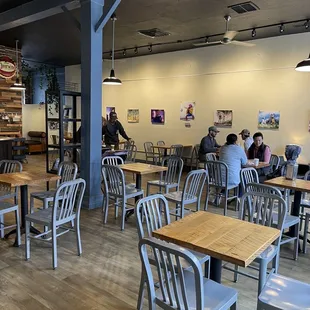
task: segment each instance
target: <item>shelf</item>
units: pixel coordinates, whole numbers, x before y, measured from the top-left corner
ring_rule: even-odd
[[[65,118],[64,117],[63,122],[70,122],[68,121],[73,122],[81,122],[81,119]],[[48,118],[47,121],[50,121],[59,122],[59,118]]]
[[[81,148],[81,143],[66,143],[68,144],[64,144],[64,149],[77,148]],[[51,148],[60,149],[60,145],[58,144],[50,144],[49,143],[48,148]]]

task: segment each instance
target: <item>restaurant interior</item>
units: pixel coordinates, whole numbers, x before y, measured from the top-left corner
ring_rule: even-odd
[[[204,1],[200,0],[53,0],[0,0],[0,309],[140,309],[310,309],[309,231],[310,213],[310,120],[309,97],[310,69],[310,6],[308,0],[257,0],[242,2],[235,0]]]

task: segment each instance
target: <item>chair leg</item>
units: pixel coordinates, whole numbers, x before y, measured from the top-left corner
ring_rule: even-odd
[[[4,237],[4,216],[2,213],[0,216],[0,236],[2,240]]]
[[[143,308],[143,303],[145,287],[146,282],[145,279],[144,273],[145,272],[141,271],[141,275],[139,291],[137,306],[137,310],[142,310]]]
[[[56,227],[52,227],[52,246],[53,262],[53,269],[55,270],[57,267],[57,242],[56,231]]]
[[[224,207],[224,216],[228,215],[227,214],[227,205],[228,193],[227,189],[225,189],[225,193],[224,200],[225,198]]]
[[[77,217],[76,216],[75,222],[75,226],[77,242],[78,255],[79,257],[82,253],[82,249],[80,233],[80,219]]]
[[[265,261],[261,261],[259,267],[259,272],[258,289],[258,295],[260,294],[266,282],[267,274],[267,263]]]
[[[16,220],[16,231],[17,241],[17,245],[20,246],[21,242],[21,238],[20,225],[19,212],[18,208],[15,212]]]
[[[298,256],[299,242],[299,223],[295,225],[297,226],[295,230],[296,230],[296,236],[295,236],[296,238],[294,242],[294,252],[293,259],[296,260],[297,260]]]
[[[104,210],[104,224],[108,223],[107,222],[108,214],[109,203],[109,199],[108,194],[105,194],[105,197],[103,197],[103,205],[105,205]],[[117,217],[116,210],[116,206],[115,209],[115,217]]]
[[[121,226],[121,230],[123,231],[125,227],[125,223],[126,211],[126,204],[125,204],[126,202],[124,198],[122,201],[122,217]]]
[[[31,194],[30,196],[30,213],[33,213],[34,211],[34,198]]]
[[[303,247],[303,252],[306,253],[307,247],[308,232],[309,222],[310,215],[308,214],[306,214],[304,228],[304,232]]]
[[[28,260],[30,259],[30,240],[29,236],[30,232],[30,222],[28,221],[26,221],[25,226],[25,259]]]
[[[150,184],[147,184],[147,191],[146,196],[149,196],[150,186]]]
[[[279,263],[280,254],[280,250],[279,250],[276,256],[273,258],[272,263],[272,268],[274,269],[274,273],[276,274],[278,273]]]
[[[239,266],[237,265],[235,265],[235,271],[237,272],[234,272],[234,282],[237,282],[238,280],[239,273],[238,275]]]
[[[204,269],[205,275],[204,273],[205,278],[209,278],[210,276],[210,267],[211,263],[210,265],[210,260],[207,260],[205,263]]]

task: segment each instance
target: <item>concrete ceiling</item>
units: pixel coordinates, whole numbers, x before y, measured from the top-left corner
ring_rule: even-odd
[[[126,57],[133,57],[150,53],[147,47],[137,49],[139,54],[134,54],[134,46],[145,46],[152,44],[152,53],[159,53],[192,48],[194,42],[200,42],[204,39],[198,39],[194,41],[184,42],[191,39],[220,34],[216,37],[211,37],[210,41],[221,39],[221,34],[225,33],[225,23],[223,16],[227,14],[231,15],[230,30],[240,30],[274,24],[284,23],[296,20],[303,20],[298,23],[286,24],[284,33],[280,34],[278,25],[258,30],[256,38],[262,38],[310,31],[303,26],[304,20],[310,17],[310,9],[309,0],[252,0],[261,10],[243,14],[238,14],[227,7],[245,1],[231,0],[123,0],[117,10],[116,35],[115,48],[120,51],[116,54],[116,58],[124,58],[122,50],[126,49]],[[45,19],[4,31],[0,33],[0,44],[14,47],[14,41],[17,37],[21,42],[22,52],[24,58],[57,65],[68,65],[80,63],[80,33],[67,15],[63,13]],[[152,39],[138,34],[137,30],[153,28],[157,27],[172,34],[170,36]],[[104,57],[108,59],[111,48],[111,22],[104,28]],[[5,11],[32,0],[0,0],[0,12]],[[238,33],[237,40],[252,40],[251,30]],[[71,13],[79,20],[80,12],[78,8]],[[174,42],[168,45],[162,43]]]

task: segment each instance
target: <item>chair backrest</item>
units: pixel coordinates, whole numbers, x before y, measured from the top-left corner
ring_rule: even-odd
[[[0,163],[0,173],[7,173],[22,172],[22,165],[19,161],[15,160],[1,160]]]
[[[162,161],[162,166],[167,166],[168,170],[163,172],[161,172],[160,179],[162,181],[166,183],[167,184],[171,184],[175,183],[179,184],[180,182],[181,177],[183,169],[183,161],[180,157],[176,157],[174,156],[172,157],[164,157]]]
[[[149,305],[149,309],[154,309],[156,308],[155,304],[164,309],[190,309],[188,297],[194,290],[195,302],[192,309],[200,310],[204,309],[203,277],[201,265],[196,257],[186,249],[177,246],[171,243],[166,243],[155,238],[141,239],[139,245],[139,252],[142,264],[142,267],[146,275],[149,295],[149,302],[153,302],[153,305]],[[190,286],[186,283],[184,275],[189,271],[184,271],[185,267],[185,262],[191,267],[194,283]],[[150,258],[152,253],[155,258],[155,264],[156,268],[151,269]],[[159,292],[155,295],[155,285],[154,278],[159,280]]]
[[[274,171],[277,169],[278,169],[280,162],[280,157],[278,155],[272,154],[271,155],[269,163],[273,172]]]
[[[171,145],[169,154],[170,156],[174,156],[181,157],[183,153],[183,145],[179,144],[174,144],[176,145]]]
[[[77,175],[78,169],[78,167],[76,163],[70,162],[65,161],[60,163],[58,169],[57,174],[62,177],[61,178],[60,180],[57,180],[57,186],[58,186],[63,183],[66,182],[73,180],[75,180]]]
[[[121,164],[124,164],[124,162],[122,158],[118,156],[106,156],[102,158],[102,165],[108,165],[117,166]]]
[[[157,141],[157,145],[160,146],[166,145],[165,144],[165,142],[161,140],[159,141]]]
[[[216,153],[206,153],[205,156],[206,156],[206,160],[209,161],[217,161],[217,158]]]
[[[267,185],[256,183],[247,183],[245,187],[245,193],[251,192],[254,193],[260,193],[268,195],[276,195],[282,198],[282,194],[280,190],[278,188]]]
[[[248,167],[250,168],[245,168],[241,169],[240,173],[240,177],[242,188],[243,194],[245,191],[246,185],[250,183],[259,183],[259,177],[256,169],[252,167]]]
[[[169,211],[168,202],[164,196],[160,194],[156,194],[140,199],[137,204],[135,213],[136,217],[139,240],[146,237],[152,237],[152,232],[166,225],[170,224],[170,216]],[[161,217],[163,213],[163,218]]]
[[[133,140],[129,140],[131,141],[126,141],[124,144],[124,150],[130,150],[135,143]]]
[[[158,153],[162,156],[164,156],[165,150],[161,148],[162,149],[158,149]],[[157,145],[160,146],[164,146],[165,144],[165,142],[161,140],[159,141],[157,141]]]
[[[239,218],[243,220],[270,227],[272,226],[278,228],[282,235],[283,225],[285,219],[287,210],[287,206],[285,200],[281,197],[279,195],[269,194],[262,192],[253,192],[251,191],[244,194],[241,199],[240,208]],[[275,243],[279,245],[279,241],[281,238],[281,234],[280,237]],[[247,202],[251,201],[251,203]]]
[[[200,199],[202,192],[204,186],[205,186],[208,175],[207,171],[203,169],[198,169],[200,170],[194,170],[188,173],[185,180],[184,187],[182,193],[182,199],[183,203],[184,201],[193,199],[193,197],[198,197],[196,198]]]
[[[123,171],[118,166],[112,165],[108,165],[104,164],[102,167],[102,174],[104,185],[104,189],[108,192],[115,195],[122,197],[126,196],[125,195],[125,179]]]
[[[84,195],[86,184],[85,180],[80,178],[78,179],[62,183],[57,189],[54,196],[53,207],[53,224],[57,226],[70,221],[73,219],[73,212],[79,218],[82,202]]]
[[[81,165],[81,149],[76,149],[76,162],[78,166],[79,169]]]
[[[135,162],[136,157],[137,149],[136,145],[131,145],[130,149],[126,150],[128,151],[126,161]]]
[[[221,188],[226,188],[228,184],[228,168],[227,164],[221,161],[207,161],[205,164],[205,168],[208,172],[209,179],[210,185]]]
[[[144,148],[146,155],[152,155],[154,154],[153,143],[151,142],[145,142],[144,144]]]

